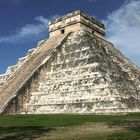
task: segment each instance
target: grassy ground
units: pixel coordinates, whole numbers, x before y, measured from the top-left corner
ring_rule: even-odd
[[[50,115],[26,115],[4,116],[0,116],[0,140],[140,140],[140,113],[135,113],[137,114],[119,115],[106,115],[108,116],[102,115]]]

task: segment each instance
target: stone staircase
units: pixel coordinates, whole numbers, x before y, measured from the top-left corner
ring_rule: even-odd
[[[52,37],[47,40],[45,40],[39,44],[39,45],[36,49],[24,63],[19,69],[17,69],[15,73],[4,83],[0,89],[0,113],[2,113],[8,105],[8,103],[10,103],[12,99],[16,97],[18,93],[18,91],[26,82],[34,73],[34,72],[38,70],[39,67],[45,63],[49,58],[49,57],[53,52],[57,46],[61,45],[61,44],[70,33],[69,34],[65,34],[58,36]]]

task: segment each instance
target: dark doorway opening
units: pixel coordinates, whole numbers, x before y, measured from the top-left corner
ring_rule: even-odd
[[[61,34],[64,34],[65,32],[65,30],[63,28],[61,31]]]

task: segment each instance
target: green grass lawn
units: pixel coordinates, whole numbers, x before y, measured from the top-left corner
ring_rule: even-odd
[[[134,113],[136,114],[120,115],[62,115],[64,114],[58,115],[22,115],[0,116],[0,140],[30,140],[34,139],[39,140],[68,140],[121,140],[140,140],[140,113]]]

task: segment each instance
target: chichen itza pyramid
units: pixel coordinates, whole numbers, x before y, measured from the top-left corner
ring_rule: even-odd
[[[19,59],[16,65],[7,68],[6,73],[0,76],[0,114],[27,114],[72,113],[83,113],[110,114],[117,113],[140,112],[140,69],[129,60],[109,42],[105,38],[105,27],[101,22],[80,11],[76,11],[53,20],[49,22],[49,38],[39,42],[36,48],[29,50],[27,55],[24,57]]]

